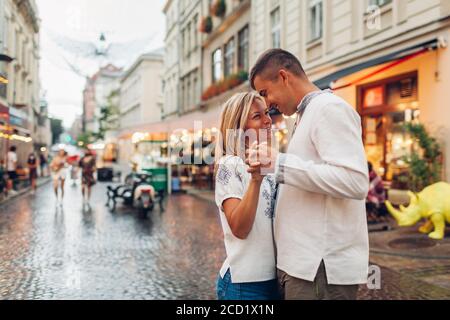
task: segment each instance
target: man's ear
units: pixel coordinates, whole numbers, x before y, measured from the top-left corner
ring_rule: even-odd
[[[283,69],[280,69],[279,71],[279,75],[282,82],[286,85],[288,84],[289,80],[289,75],[287,71]]]

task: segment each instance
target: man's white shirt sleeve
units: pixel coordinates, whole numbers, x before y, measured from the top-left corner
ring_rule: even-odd
[[[330,103],[325,108],[326,112],[314,126],[311,131],[310,137],[323,162],[319,163],[303,160],[300,156],[292,154],[279,154],[276,162],[275,169],[276,178],[278,183],[286,184],[303,190],[327,195],[337,198],[344,198],[362,200],[366,197],[368,190],[368,173],[362,138],[360,119],[356,112],[347,105],[338,103]]]

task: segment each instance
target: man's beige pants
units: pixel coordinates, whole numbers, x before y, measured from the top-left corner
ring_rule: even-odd
[[[313,282],[308,281],[292,277],[283,271],[278,270],[278,279],[281,296],[286,300],[356,300],[359,285],[332,285],[328,284],[324,262],[322,260],[315,278]]]

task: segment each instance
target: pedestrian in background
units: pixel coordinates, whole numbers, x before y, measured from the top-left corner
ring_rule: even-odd
[[[53,159],[50,165],[50,168],[52,172],[52,175],[54,190],[57,202],[61,206],[62,206],[64,195],[64,185],[66,177],[66,171],[67,163],[66,158],[67,154],[65,150],[61,149],[58,153]],[[59,200],[58,193],[61,188],[61,200]]]
[[[91,150],[86,150],[85,155],[81,159],[79,163],[79,167],[81,168],[82,172],[82,186],[83,204],[83,208],[85,205],[89,206],[89,202],[91,194],[91,190],[92,186],[96,183],[94,176],[96,169],[96,160]]]
[[[40,167],[41,177],[47,176],[47,167],[48,163],[47,159],[44,154],[44,153],[41,152],[39,156],[39,163]]]
[[[78,155],[75,155],[67,157],[67,162],[70,166],[70,176],[72,183],[72,187],[74,187],[77,185],[76,181],[78,180],[79,164],[79,160],[80,160]]]
[[[33,151],[32,153],[30,153],[27,161],[29,172],[29,177],[30,183],[32,190],[33,194],[36,190],[37,186],[37,159]]]
[[[7,181],[6,177],[5,164],[3,159],[0,159],[0,195],[7,196]]]
[[[7,154],[7,169],[9,182],[8,183],[8,188],[10,188],[15,189],[17,177],[17,171],[16,173],[18,160],[16,152],[17,149],[16,146],[11,146],[9,151]]]
[[[382,178],[375,171],[371,162],[368,162],[369,178],[370,182],[369,187],[369,191],[366,200],[366,207],[368,222],[371,223],[377,222],[379,219],[385,215],[386,211],[384,207],[384,203],[386,199],[386,194]]]

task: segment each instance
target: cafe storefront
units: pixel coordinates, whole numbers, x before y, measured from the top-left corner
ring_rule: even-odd
[[[442,181],[450,181],[450,108],[447,102],[450,97],[450,50],[434,35],[418,39],[414,39],[414,43],[410,43],[368,56],[340,67],[334,66],[331,71],[323,73],[315,82],[322,89],[331,88],[333,92],[355,107],[361,117],[363,132],[362,136],[368,161],[372,163],[378,175],[382,177],[387,188],[408,190],[408,185],[401,185],[402,176],[408,168],[404,160],[406,156],[420,151],[417,142],[409,136],[404,125],[408,123],[418,123],[423,124],[428,133],[440,143],[444,156],[439,160],[442,164]]]
[[[403,157],[410,155],[413,151],[414,140],[405,132],[404,125],[409,122],[420,122],[420,107],[418,99],[418,83],[417,72],[412,72],[366,84],[357,87],[358,102],[357,107],[362,119],[363,135],[364,144],[368,161],[372,163],[376,172],[387,181],[392,181],[401,176],[403,172],[408,169]]]

